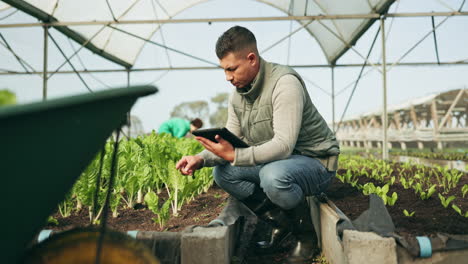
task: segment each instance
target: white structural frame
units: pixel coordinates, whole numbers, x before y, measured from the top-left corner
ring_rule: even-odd
[[[91,21],[69,22],[65,21],[45,23],[24,23],[0,24],[0,28],[44,27],[44,56],[43,71],[27,71],[22,72],[0,69],[0,75],[24,75],[37,74],[42,76],[43,80],[43,95],[44,101],[47,97],[47,82],[53,74],[88,73],[123,72],[127,72],[129,81],[131,72],[150,71],[191,70],[205,70],[220,69],[219,66],[214,66],[209,61],[191,56],[193,58],[203,61],[213,66],[180,67],[162,67],[133,69],[129,67],[121,69],[72,70],[74,71],[64,70],[60,71],[61,67],[66,64],[69,59],[77,54],[92,38],[85,43],[55,71],[49,71],[47,67],[48,46],[48,27],[55,27],[98,25],[111,26],[117,24],[170,24],[203,23],[239,22],[268,21],[303,21],[349,19],[374,19],[380,21],[380,27],[382,42],[382,63],[372,63],[358,53],[359,56],[364,59],[365,63],[347,64],[332,64],[290,65],[295,68],[331,68],[332,90],[331,96],[332,106],[333,131],[335,128],[335,98],[341,91],[335,94],[335,84],[334,69],[338,67],[363,67],[370,66],[382,73],[383,101],[383,110],[382,118],[383,124],[382,151],[383,159],[388,159],[387,118],[387,86],[386,76],[387,70],[387,65],[396,66],[431,66],[436,65],[440,66],[451,65],[468,65],[468,58],[463,60],[442,62],[417,62],[401,63],[401,59],[414,49],[422,40],[415,45],[396,62],[386,62],[385,32],[384,28],[386,18],[430,17],[441,17],[468,16],[468,12],[454,11],[450,12],[427,12],[372,14],[335,14],[308,16],[286,16],[252,17],[210,18],[174,19],[99,21]],[[290,37],[299,30],[295,30],[279,41],[275,43],[275,45]],[[154,42],[152,44],[162,46],[167,49],[171,48]],[[355,51],[350,44],[347,44],[351,50]],[[434,33],[436,29],[433,25],[433,30],[429,33]],[[343,120],[339,120],[337,130]],[[174,49],[170,50],[188,55]],[[360,80],[361,74],[355,82],[356,83]],[[350,96],[348,104],[352,100]],[[146,39],[147,43],[152,41]]]

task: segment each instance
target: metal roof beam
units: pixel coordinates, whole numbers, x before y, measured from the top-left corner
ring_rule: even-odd
[[[106,21],[53,21],[45,23],[19,23],[1,24],[0,28],[23,27],[53,26],[53,27],[105,25],[126,24],[169,24],[192,23],[210,23],[233,22],[244,22],[267,21],[278,21],[301,20],[324,20],[347,19],[379,19],[382,14],[374,13],[372,14],[345,14],[333,15],[297,16],[277,16],[255,17],[242,17],[220,18],[202,18],[180,19],[165,19],[143,20],[120,20],[116,21],[112,20]],[[384,16],[388,18],[393,17],[407,18],[412,17],[427,17],[436,16],[440,17],[455,16],[468,16],[468,12],[421,12],[419,13],[389,13]]]
[[[220,70],[221,68],[213,66],[188,66],[186,67],[165,67],[143,68],[133,68],[129,70],[132,72],[157,71],[180,70]],[[468,60],[467,62],[442,62],[439,64],[436,62],[419,62],[401,63],[394,66],[452,66],[457,65],[464,66],[468,65]],[[100,73],[123,72],[127,72],[127,69],[88,69],[84,70],[77,70],[77,72],[82,73]],[[9,69],[0,69],[0,75],[16,75],[39,74],[44,73],[40,71],[33,72],[35,73],[22,72]],[[333,66],[326,64],[317,64],[315,65],[288,65],[294,68],[329,68]],[[364,64],[337,64],[332,67],[362,67]],[[76,73],[73,71],[69,71],[66,70],[62,71],[51,71],[47,74],[67,74]],[[381,66],[381,63],[376,63],[375,66]],[[366,63],[365,66],[371,66]]]
[[[1,0],[4,2],[26,13],[43,21],[47,21],[44,23],[31,23],[36,25],[49,26],[54,27],[65,35],[82,45],[83,45],[92,52],[98,54],[103,57],[111,61],[124,67],[128,68],[132,67],[132,65],[97,47],[84,37],[78,33],[71,29],[66,26],[59,26],[54,24],[59,22],[52,16],[51,16],[27,2],[15,0]],[[8,28],[8,25],[15,25],[13,24],[1,24],[0,28]],[[105,26],[109,24],[100,24]]]

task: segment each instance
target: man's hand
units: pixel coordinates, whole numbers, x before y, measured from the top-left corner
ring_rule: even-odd
[[[235,157],[235,152],[234,148],[228,141],[224,140],[221,136],[217,135],[216,134],[215,138],[218,143],[212,141],[208,139],[201,137],[195,137],[196,141],[197,140],[209,151],[229,162],[233,162]]]
[[[187,175],[193,175],[194,171],[201,168],[203,164],[203,160],[204,159],[199,156],[184,156],[177,162],[176,167],[182,174]]]

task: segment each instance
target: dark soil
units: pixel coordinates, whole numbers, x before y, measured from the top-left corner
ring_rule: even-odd
[[[438,232],[453,234],[468,234],[468,219],[460,215],[452,209],[451,204],[455,204],[462,209],[463,215],[468,209],[468,199],[462,197],[461,188],[464,184],[468,184],[468,174],[465,174],[460,180],[457,188],[451,190],[448,194],[444,194],[445,198],[451,195],[458,197],[446,208],[443,207],[436,193],[426,200],[421,200],[419,195],[415,194],[413,189],[405,189],[397,182],[391,186],[387,195],[397,192],[398,198],[394,206],[386,205],[389,212],[396,228],[396,232],[403,236],[414,235],[433,235]],[[348,184],[343,183],[336,178],[327,192],[328,197],[352,220],[356,218],[369,207],[369,198]],[[375,186],[383,186],[383,184],[371,179],[361,177],[358,183],[373,182]],[[409,212],[415,212],[413,216],[409,217],[404,215],[403,210],[405,209]],[[342,171],[337,172],[342,174]]]
[[[205,225],[217,217],[224,207],[227,199],[229,195],[217,186],[213,186],[205,193],[201,194],[188,204],[183,205],[177,217],[172,216],[162,229],[151,219],[157,217],[154,213],[147,209],[144,205],[138,204],[134,206],[135,209],[123,208],[119,209],[119,216],[114,219],[109,211],[108,222],[108,227],[115,230],[122,231],[136,230],[153,231],[168,231],[175,232],[180,231],[191,225]],[[67,218],[62,218],[58,212],[52,216],[58,220],[59,225],[47,225],[45,229],[62,230],[66,230],[78,227],[84,227],[89,226],[89,218],[87,209],[83,209]],[[167,198],[167,194],[161,192],[161,204]]]
[[[214,184],[206,193],[203,193],[187,204],[183,205],[177,217],[172,216],[162,229],[151,219],[157,216],[145,207],[147,206],[139,204],[135,205],[134,209],[123,208],[119,209],[119,216],[114,219],[109,211],[108,222],[108,227],[114,230],[123,231],[135,230],[148,231],[162,231],[177,232],[193,225],[206,225],[218,216],[225,206],[229,195]],[[85,227],[89,226],[89,218],[87,209],[83,209],[64,219],[58,212],[52,216],[58,220],[59,224],[55,225],[49,224],[43,228],[61,231],[67,230],[79,227]],[[288,256],[287,252],[293,241],[287,241],[282,249],[277,252],[270,254],[257,255],[252,248],[248,248],[246,259],[244,264],[276,264],[283,263]],[[163,191],[160,195],[160,203],[163,203],[167,196]],[[309,261],[303,264],[321,263],[319,262]]]
[[[412,189],[405,189],[397,182],[390,188],[388,196],[397,191],[398,199],[394,206],[386,206],[396,227],[396,232],[401,235],[407,237],[411,235],[433,235],[438,232],[453,234],[468,234],[468,218],[461,216],[451,208],[450,204],[448,208],[443,208],[436,193],[428,199],[423,201]],[[218,187],[213,185],[207,192],[203,193],[187,204],[183,206],[177,217],[172,216],[166,224],[164,228],[160,228],[152,219],[156,216],[143,205],[139,204],[133,209],[120,209],[118,218],[112,218],[109,211],[108,225],[111,229],[122,231],[134,230],[157,231],[168,231],[175,232],[180,231],[191,225],[205,225],[217,217],[227,202],[228,194]],[[356,189],[335,179],[332,185],[327,192],[328,196],[352,221],[368,208],[369,198]],[[89,225],[88,211],[84,209],[64,219],[57,213],[53,215],[59,222],[58,226],[50,225],[43,228],[57,230],[66,230],[77,227],[85,227]],[[248,248],[247,263],[284,263],[288,251],[293,241],[289,241],[281,251],[268,255],[256,255],[252,249]],[[460,207],[464,214],[468,209],[468,199],[462,199],[461,186],[468,183],[468,174],[465,174],[460,180],[457,188],[444,195],[446,197],[454,195],[458,198],[451,202]],[[382,186],[383,184],[371,179],[361,177],[359,183],[373,182],[377,186]],[[408,217],[403,214],[404,209],[410,212],[415,212],[414,216]],[[162,192],[161,197],[162,202],[167,195]],[[322,262],[310,261],[305,263],[320,263]]]

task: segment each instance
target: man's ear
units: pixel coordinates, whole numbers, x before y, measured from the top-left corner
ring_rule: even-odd
[[[255,66],[257,62],[257,55],[255,53],[251,52],[247,54],[247,59],[248,59],[250,64],[253,66]]]

